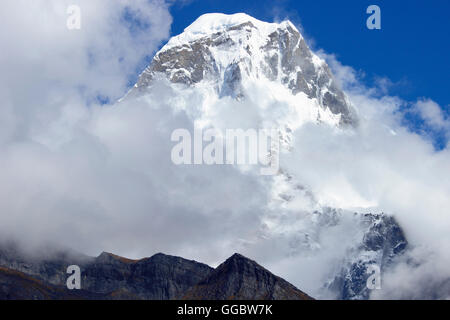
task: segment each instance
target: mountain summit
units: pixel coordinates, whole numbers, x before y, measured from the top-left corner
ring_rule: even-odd
[[[300,291],[295,287],[283,279],[276,276],[255,262],[241,255],[236,253],[228,259],[213,271],[205,278],[186,292],[184,298],[198,300],[198,299],[219,300],[243,299],[260,300],[313,300],[310,296]]]
[[[172,38],[155,56],[152,62],[141,75],[132,92],[142,92],[157,79],[163,76],[173,83],[206,88],[210,88],[219,98],[229,96],[238,100],[245,99],[249,89],[257,83],[264,83],[274,96],[286,94],[280,87],[285,88],[295,98],[303,96],[311,103],[301,103],[306,99],[297,99],[296,108],[309,110],[313,120],[327,120],[346,125],[356,123],[356,116],[344,94],[338,87],[326,63],[309,49],[304,39],[295,26],[289,21],[278,23],[269,23],[260,21],[243,13],[228,15],[215,13],[202,15],[179,35]]]

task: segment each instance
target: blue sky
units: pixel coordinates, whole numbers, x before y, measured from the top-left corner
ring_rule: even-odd
[[[332,1],[326,0],[280,0],[240,1],[192,0],[174,4],[171,9],[174,20],[171,31],[173,35],[179,34],[201,14],[212,12],[232,13],[244,12],[262,20],[269,21],[288,18],[296,24],[302,26],[304,35],[314,50],[322,49],[326,52],[335,54],[340,62],[361,72],[363,82],[369,86],[375,85],[380,78],[388,78],[391,82],[388,94],[398,96],[407,101],[414,101],[420,98],[431,98],[444,108],[444,113],[448,115],[450,106],[450,92],[449,88],[450,72],[449,54],[450,50],[450,25],[448,17],[450,13],[450,0],[411,1],[361,0]],[[382,30],[369,30],[366,26],[367,17],[366,8],[373,3],[381,8]],[[407,121],[412,130],[421,128],[421,121],[410,116]],[[439,132],[434,135],[438,148],[446,146]]]

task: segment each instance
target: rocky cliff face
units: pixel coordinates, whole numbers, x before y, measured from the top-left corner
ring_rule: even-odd
[[[83,266],[83,275],[82,280],[83,286],[86,290],[105,294],[119,290],[131,293],[142,299],[150,299],[159,300],[174,299],[180,297],[187,289],[196,284],[207,275],[212,272],[212,268],[204,264],[177,257],[170,256],[162,254],[157,254],[149,258],[135,261],[122,258],[109,253],[103,253],[91,263],[87,264]]]
[[[61,259],[61,255],[44,259],[29,258],[16,250],[13,255],[12,246],[7,250],[3,249],[0,264],[0,299],[134,299],[161,300],[186,299],[312,299],[287,282],[271,273],[254,262],[240,255],[236,254],[219,267],[214,269],[204,264],[177,257],[160,254],[140,260],[132,260],[108,253],[103,253],[96,258],[79,257],[74,259]],[[82,290],[68,290],[65,285],[67,277],[66,271],[68,266],[80,262]],[[10,255],[4,255],[8,251]]]
[[[341,270],[327,286],[336,294],[338,299],[349,300],[355,300],[368,299],[371,293],[367,286],[367,281],[370,275],[369,268],[373,264],[380,268],[381,274],[393,264],[394,260],[405,252],[408,243],[402,230],[394,218],[383,214],[365,214],[361,216],[361,223],[366,230],[360,244],[356,244],[346,258]]]

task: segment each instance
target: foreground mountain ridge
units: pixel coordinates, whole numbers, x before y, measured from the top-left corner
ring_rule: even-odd
[[[95,258],[83,256],[68,255],[64,252],[58,252],[51,257],[45,259],[31,258],[19,252],[15,246],[0,249],[0,299],[27,299],[46,300],[91,299],[171,300],[175,299],[222,300],[308,300],[312,298],[284,280],[274,275],[253,261],[237,253],[215,269],[198,262],[160,253],[144,259],[134,260],[104,252]],[[81,290],[70,290],[66,289],[67,267],[74,264],[79,265],[81,270]],[[214,288],[214,293],[207,289]]]
[[[184,294],[183,298],[198,300],[199,299],[220,300],[224,297],[228,300],[232,300],[236,299],[241,300],[247,299],[258,300],[308,300],[313,299],[306,294],[300,291],[291,284],[279,277],[275,276],[270,272],[255,262],[239,254],[234,254],[205,278],[196,285],[192,287]]]

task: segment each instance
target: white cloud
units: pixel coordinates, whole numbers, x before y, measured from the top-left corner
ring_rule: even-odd
[[[443,130],[450,131],[450,120],[443,112],[442,108],[435,102],[429,99],[419,99],[414,105],[412,111],[417,113],[432,129],[439,130]]]
[[[34,135],[34,131],[40,131],[54,118],[60,115],[62,105],[83,104],[87,101],[95,101],[97,96],[109,98],[113,101],[123,95],[126,91],[130,77],[136,73],[136,68],[141,67],[144,58],[155,51],[160,43],[169,36],[171,17],[165,2],[140,0],[131,2],[122,0],[111,1],[103,0],[89,1],[49,0],[30,1],[22,0],[8,0],[2,2],[0,40],[2,47],[0,54],[0,63],[2,67],[0,78],[0,94],[2,98],[2,119],[8,122],[7,127],[1,131],[0,141],[7,139],[19,139],[25,136]],[[70,4],[77,4],[81,10],[81,30],[67,30],[66,21],[69,16],[66,11]],[[141,22],[142,28],[131,28],[126,18]]]

